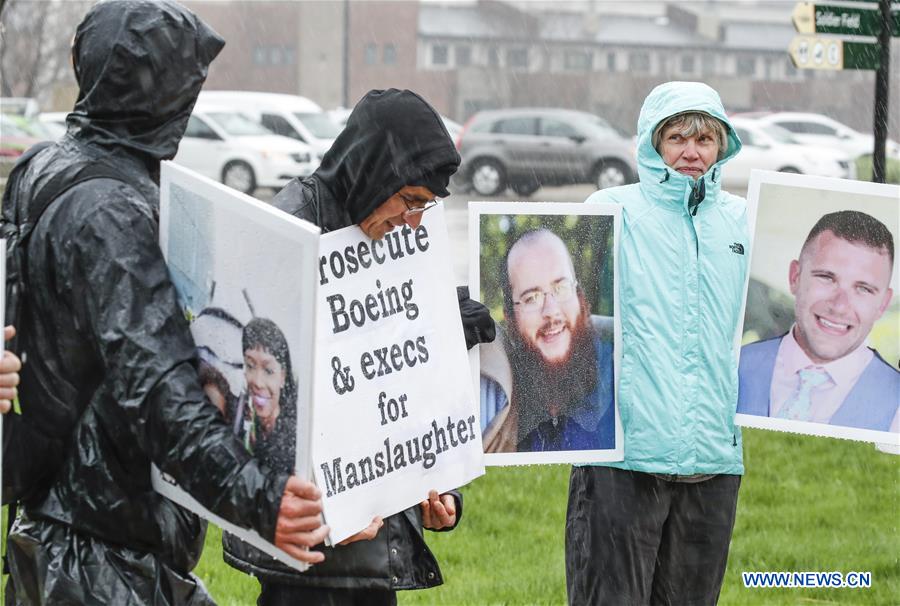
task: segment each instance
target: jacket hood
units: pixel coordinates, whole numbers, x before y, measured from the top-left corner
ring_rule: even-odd
[[[740,151],[742,144],[727,116],[720,98],[714,89],[705,84],[697,82],[668,82],[655,87],[645,99],[638,120],[638,168],[642,190],[649,197],[671,197],[673,193],[680,196],[694,179],[679,173],[667,166],[652,144],[652,135],[658,125],[671,116],[689,111],[698,111],[706,113],[720,120],[726,125],[727,137],[727,148],[721,159],[712,166],[703,177],[707,199],[716,196],[720,187],[722,165],[733,157]]]
[[[322,160],[314,175],[349,215],[353,223],[359,223],[388,198],[407,185],[424,185],[438,196],[447,196],[449,179],[459,166],[460,157],[439,115],[422,97],[409,90],[370,90],[354,108],[344,128]]]
[[[224,40],[189,10],[169,0],[105,0],[92,8],[77,28],[73,48],[73,64],[80,91],[73,111],[67,118],[67,123],[76,137],[105,145],[129,148],[158,160],[174,158],[196,99],[206,78],[209,65],[224,46]]]

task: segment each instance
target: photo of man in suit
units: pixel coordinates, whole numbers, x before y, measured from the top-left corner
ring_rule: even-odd
[[[894,260],[894,243],[892,233],[882,222],[863,212],[844,210],[823,215],[809,233],[797,259],[791,261],[789,269],[789,288],[794,297],[795,321],[788,333],[780,337],[746,345],[740,351],[738,413],[882,431],[897,431],[898,408],[900,404],[900,373],[865,344],[873,325],[887,309],[893,294],[890,284]]]
[[[611,317],[593,316],[577,277],[569,250],[561,238],[552,231],[542,228],[525,231],[510,248],[500,267],[504,317],[506,321],[505,334],[490,349],[481,351],[481,402],[485,452],[533,452],[610,449],[615,447],[613,357],[613,321]]]

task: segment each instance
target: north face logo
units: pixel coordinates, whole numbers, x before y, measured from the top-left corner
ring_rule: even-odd
[[[741,255],[744,255],[744,248],[742,244],[740,243],[735,242],[735,243],[729,246],[729,247],[733,253]]]

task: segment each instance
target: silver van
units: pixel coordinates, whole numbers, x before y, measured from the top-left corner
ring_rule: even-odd
[[[458,173],[474,192],[485,197],[500,195],[508,187],[521,196],[529,196],[542,186],[589,183],[600,189],[634,182],[637,175],[634,143],[619,133],[603,119],[593,114],[572,110],[545,108],[519,108],[478,112],[468,121],[456,142],[463,161]]]

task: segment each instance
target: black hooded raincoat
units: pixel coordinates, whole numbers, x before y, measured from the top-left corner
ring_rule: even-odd
[[[45,488],[24,498],[24,513],[13,527],[8,543],[9,563],[18,603],[139,604],[208,604],[212,600],[189,573],[199,557],[206,527],[196,518],[152,490],[149,467],[153,462],[205,506],[225,518],[272,540],[287,474],[262,470],[234,437],[214,406],[204,399],[196,374],[193,342],[158,244],[158,161],[173,158],[210,63],[225,43],[191,12],[168,0],[117,0],[95,5],[78,28],[72,53],[80,92],[64,138],[36,155],[10,187],[4,216],[23,216],[38,191],[58,175],[75,181],[90,164],[101,163],[119,177],[83,181],[58,196],[36,225],[27,249],[27,292],[19,322],[28,353],[19,390],[22,416],[4,424],[5,480],[34,461],[8,457],[28,452],[32,444],[15,443],[30,434],[43,436],[62,453]]]
[[[391,89],[370,92],[356,106],[344,129],[324,157],[318,170],[308,178],[292,180],[275,198],[273,204],[286,212],[315,224],[327,232],[359,223],[377,207],[406,185],[424,185],[437,195],[446,195],[449,178],[459,165],[460,158],[439,116],[431,106],[415,93]],[[415,506],[385,519],[375,539],[332,548],[318,546],[325,554],[325,561],[312,567],[305,573],[297,573],[235,538],[225,536],[225,562],[266,582],[321,588],[393,590],[427,588],[443,583],[437,561],[424,541],[420,508]],[[464,325],[469,343],[493,339],[493,325],[488,315],[476,312],[461,301]],[[462,498],[460,492],[452,491],[457,500],[457,524],[462,516]],[[469,305],[484,307],[465,298]]]

